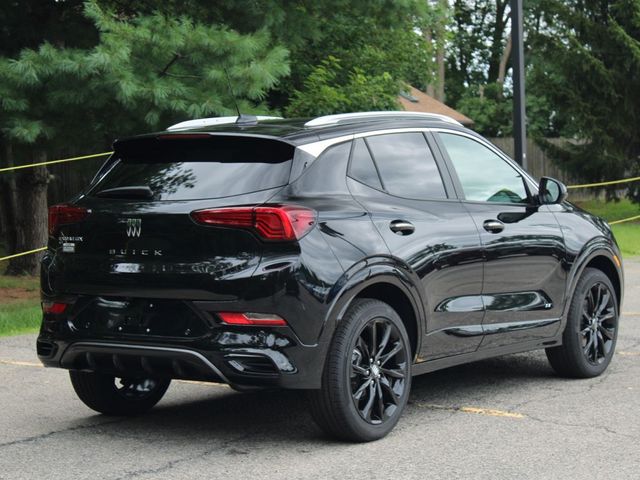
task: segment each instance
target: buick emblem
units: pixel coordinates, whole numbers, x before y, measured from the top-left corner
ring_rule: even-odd
[[[138,218],[128,218],[126,223],[127,227],[126,231],[128,237],[140,237],[141,233],[141,226],[142,220]]]

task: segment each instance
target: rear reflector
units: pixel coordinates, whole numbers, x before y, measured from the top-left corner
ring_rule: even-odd
[[[316,211],[307,208],[293,205],[278,205],[276,206],[233,207],[198,210],[191,213],[192,218],[198,223],[210,225],[252,229],[265,240],[276,241],[288,241],[300,239],[312,229],[316,222]]]
[[[250,313],[226,312],[217,312],[217,314],[224,324],[233,325],[243,325],[266,326],[286,326],[287,324],[283,318],[274,314]]]
[[[68,305],[68,304],[56,302],[43,302],[42,307],[43,313],[48,314],[59,314],[64,313]]]
[[[48,230],[50,235],[54,234],[60,226],[70,224],[81,222],[89,215],[90,211],[85,208],[62,204],[64,205],[55,205],[50,207],[48,213]]]

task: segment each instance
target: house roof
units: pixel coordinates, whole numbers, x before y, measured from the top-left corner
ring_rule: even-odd
[[[466,116],[414,87],[410,87],[409,92],[405,92],[398,96],[398,100],[402,107],[407,111],[434,113],[448,116],[458,121],[466,126],[471,126],[475,122]]]

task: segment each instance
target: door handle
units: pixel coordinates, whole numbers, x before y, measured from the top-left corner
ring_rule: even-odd
[[[408,235],[412,234],[415,230],[415,226],[411,223],[407,221],[401,220],[395,220],[390,223],[389,228],[395,233],[399,235]]]
[[[485,230],[491,233],[498,233],[504,230],[505,224],[497,220],[488,220],[484,221],[483,226]]]

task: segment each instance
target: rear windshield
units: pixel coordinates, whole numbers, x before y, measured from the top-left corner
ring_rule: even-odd
[[[91,189],[88,195],[94,195],[105,190],[124,187],[150,187],[154,200],[167,201],[217,198],[244,194],[279,187],[288,183],[294,151],[294,146],[276,140],[250,137],[214,137],[190,139],[169,136],[157,138],[133,139],[116,145],[113,167]]]

